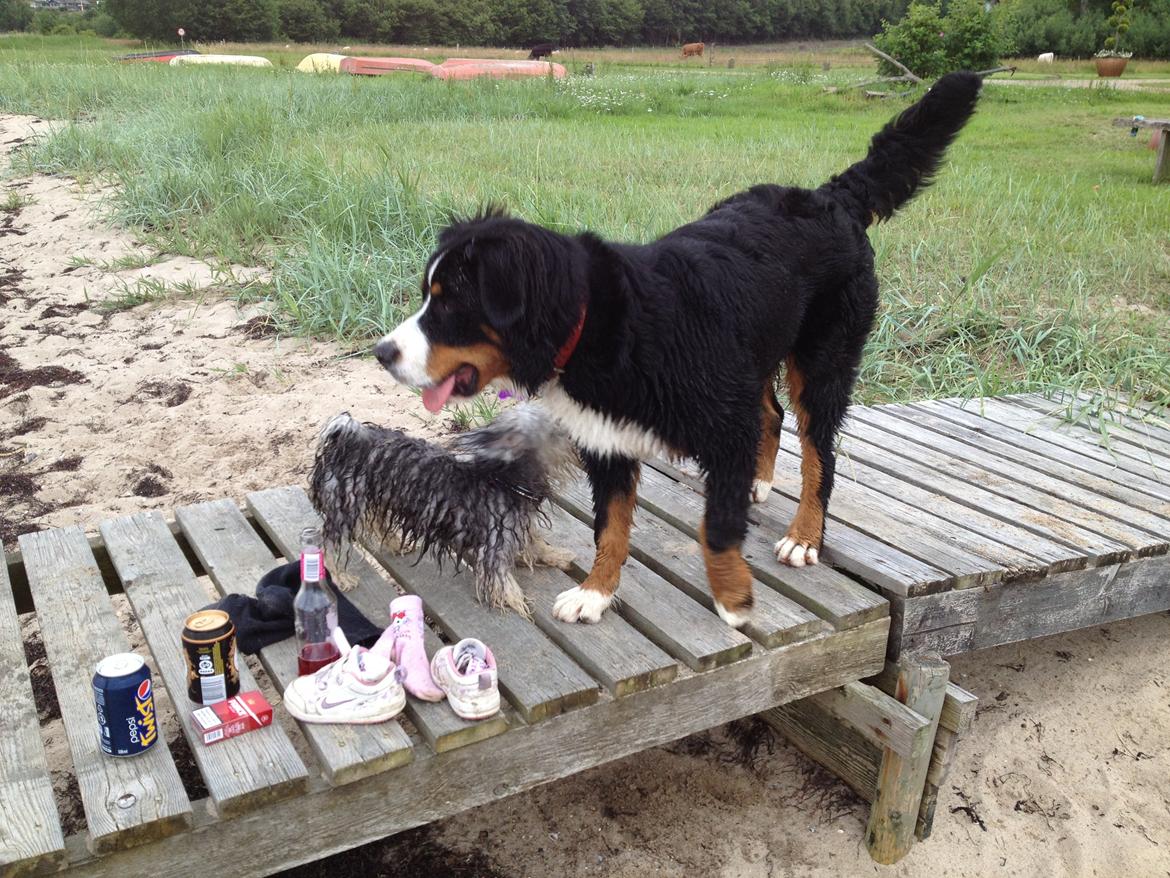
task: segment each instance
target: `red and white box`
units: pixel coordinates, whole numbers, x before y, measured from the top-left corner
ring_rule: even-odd
[[[199,708],[193,712],[194,723],[205,745],[228,739],[272,724],[273,709],[260,691],[248,691],[239,694],[228,700]]]

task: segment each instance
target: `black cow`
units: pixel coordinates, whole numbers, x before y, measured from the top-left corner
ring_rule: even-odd
[[[549,56],[558,49],[555,43],[542,43],[532,47],[530,51],[529,60],[539,60],[540,58]]]

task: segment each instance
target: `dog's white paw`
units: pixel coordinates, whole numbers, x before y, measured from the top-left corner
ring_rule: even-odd
[[[792,567],[812,566],[818,563],[819,555],[817,548],[811,545],[799,542],[787,536],[775,544],[774,551],[778,561]]]
[[[576,586],[558,594],[554,604],[553,613],[554,617],[564,622],[598,623],[602,615],[612,602],[614,596]]]
[[[771,481],[767,481],[755,479],[752,486],[751,493],[751,500],[755,503],[764,503],[767,499],[771,491],[773,484]]]
[[[750,620],[750,614],[730,610],[726,608],[716,599],[714,602],[714,606],[720,618],[733,628],[739,628]]]

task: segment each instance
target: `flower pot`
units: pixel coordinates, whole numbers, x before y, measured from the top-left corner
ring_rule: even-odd
[[[1120,77],[1123,73],[1129,59],[1122,57],[1104,57],[1095,59],[1097,73],[1099,77]]]

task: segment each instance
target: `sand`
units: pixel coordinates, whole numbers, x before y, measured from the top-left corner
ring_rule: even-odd
[[[953,678],[982,698],[979,715],[940,799],[933,837],[893,868],[870,862],[861,840],[867,809],[848,790],[782,742],[748,730],[722,728],[546,786],[415,832],[298,870],[300,875],[603,876],[1005,875],[1170,876],[1170,614],[1158,615],[961,657],[953,662]],[[318,424],[339,410],[431,437],[449,432],[449,415],[428,416],[415,395],[392,384],[370,359],[325,342],[270,336],[262,307],[238,308],[226,294],[263,273],[236,265],[228,276],[197,260],[173,257],[144,268],[118,270],[113,260],[145,252],[139,241],[103,221],[107,193],[58,176],[4,179],[0,204],[15,190],[29,203],[0,218],[0,536],[10,551],[19,532],[74,523],[90,529],[103,517],[244,493],[271,485],[303,483]],[[104,313],[101,304],[117,301],[142,277],[180,288],[162,300]],[[9,152],[49,124],[29,117],[0,117],[0,151]],[[68,765],[63,732],[51,706],[42,711],[42,732],[53,764]],[[68,770],[56,776],[62,814],[74,829],[81,818]],[[26,646],[42,693],[49,688],[30,616]],[[744,754],[745,741],[759,746],[754,758]]]

